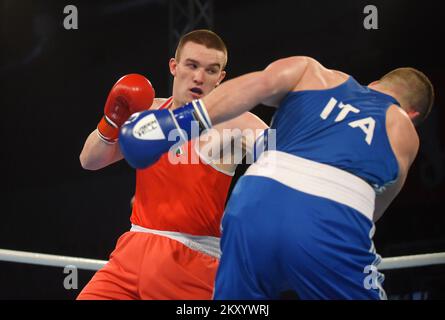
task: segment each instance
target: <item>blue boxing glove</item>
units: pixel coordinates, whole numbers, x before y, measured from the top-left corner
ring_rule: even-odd
[[[196,137],[205,130],[211,128],[211,122],[204,105],[201,100],[196,100],[172,111],[167,109],[157,110],[149,110],[133,114],[123,126],[120,131],[119,140],[120,149],[126,160],[133,168],[140,169],[148,167],[159,159],[164,153],[169,151],[174,146],[176,146]]]

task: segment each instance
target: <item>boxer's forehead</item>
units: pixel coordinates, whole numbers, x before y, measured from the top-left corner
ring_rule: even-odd
[[[183,47],[181,51],[180,60],[182,61],[192,60],[200,63],[205,66],[218,65],[221,69],[224,64],[225,60],[225,55],[222,51],[215,49],[211,48],[207,48],[206,46],[192,42],[187,42]]]

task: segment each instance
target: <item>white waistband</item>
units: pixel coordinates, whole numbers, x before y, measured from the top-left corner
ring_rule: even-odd
[[[278,151],[266,151],[261,156],[246,172],[245,175],[263,176],[277,181],[289,187],[306,193],[325,198],[341,203],[355,209],[372,221],[373,217],[375,202],[375,193],[371,186],[363,180],[343,170],[286,153]]]
[[[192,249],[219,259],[221,255],[220,246],[220,238],[216,237],[208,236],[197,236],[178,232],[157,230],[145,228],[137,225],[132,224],[130,231],[135,232],[142,232],[154,234],[166,237],[177,241]]]

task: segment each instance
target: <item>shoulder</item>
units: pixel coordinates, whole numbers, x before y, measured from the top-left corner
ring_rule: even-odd
[[[407,163],[408,166],[410,166],[418,152],[420,142],[419,137],[413,123],[405,111],[401,108],[395,105],[391,105],[387,110],[386,125],[387,133],[392,147],[399,161],[404,159]]]
[[[317,65],[318,63],[315,59],[305,56],[292,56],[276,60],[267,66],[264,71],[269,79],[273,79],[277,77],[287,77],[296,75],[296,74],[300,76],[304,74],[308,68]]]
[[[320,70],[323,71],[330,71],[330,69],[326,68],[322,63],[315,59],[311,57],[305,56],[292,56],[290,57],[284,58],[277,60],[269,65],[265,70],[272,69],[277,69],[292,70],[297,69],[304,70],[307,72],[315,72]]]
[[[394,184],[388,186],[384,192],[376,197],[374,221],[378,220],[383,214],[393,200],[402,189],[408,175],[409,169],[416,156],[419,146],[419,138],[412,122],[404,110],[394,104],[388,108],[386,118],[386,126],[388,138],[399,165],[399,175]]]
[[[405,139],[413,139],[418,145],[419,139],[417,132],[413,123],[406,112],[400,107],[396,105],[391,105],[387,111],[387,122],[390,127],[390,129],[394,129],[394,131],[399,130],[405,133]],[[397,132],[400,133],[402,132]]]
[[[317,60],[311,57],[307,56],[289,56],[291,57],[282,58],[275,61],[268,66],[286,66],[298,64],[303,64],[312,66],[321,65]]]
[[[296,56],[277,60],[275,63],[268,66],[275,74],[279,74],[282,76],[276,81],[285,82],[285,79],[291,79],[288,83],[293,84],[288,91],[319,90],[329,89],[337,86],[346,81],[349,77],[349,75],[340,71],[327,68],[320,62],[313,58],[305,56]]]

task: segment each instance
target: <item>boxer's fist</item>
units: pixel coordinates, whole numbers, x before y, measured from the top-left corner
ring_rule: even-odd
[[[104,115],[98,126],[99,137],[107,143],[115,143],[118,137],[120,128],[123,124],[133,113],[149,109],[153,102],[155,96],[155,92],[149,80],[143,76],[138,74],[130,74],[124,76],[118,80],[109,93],[104,109]]]
[[[173,147],[183,143],[196,137],[205,130],[211,128],[211,122],[204,105],[201,100],[196,100],[172,111],[167,109],[143,111],[132,115],[128,121],[123,125],[120,131],[119,143],[121,151],[127,161],[133,168],[140,169],[145,168],[156,162],[162,155]]]

